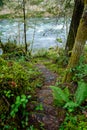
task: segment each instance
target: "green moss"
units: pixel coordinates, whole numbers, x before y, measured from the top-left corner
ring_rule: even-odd
[[[43,76],[42,78],[41,74],[37,68],[35,68],[35,66],[31,63],[33,62],[28,63],[30,62],[21,61],[17,62],[10,60],[11,61],[7,61],[2,58],[0,58],[0,95],[3,95],[7,98],[8,98],[4,92],[8,92],[7,93],[10,91],[10,97],[11,95],[11,94],[15,95],[10,98],[12,99],[6,99],[10,102],[10,103],[14,101],[17,95],[26,94],[26,92],[30,93],[31,95],[36,92],[35,91],[35,90],[37,87],[41,87],[43,83]],[[0,104],[1,102],[0,107],[2,104],[2,107],[0,109],[5,110],[3,109],[5,105],[3,104],[5,103],[1,103],[2,101],[1,99]]]

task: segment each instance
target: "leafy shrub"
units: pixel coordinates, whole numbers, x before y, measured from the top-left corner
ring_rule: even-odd
[[[75,108],[80,106],[87,97],[87,84],[84,82],[78,82],[78,87],[73,97],[73,100],[70,100],[70,94],[68,88],[65,88],[63,91],[61,88],[53,86],[51,86],[51,88],[53,91],[53,95],[55,104],[58,106],[62,106],[67,109],[69,109],[67,110],[71,112],[74,111]]]
[[[23,92],[24,90],[25,89],[29,87],[29,80],[28,75],[30,74],[25,71],[27,70],[24,70],[23,66],[22,66],[18,63],[12,61],[10,62],[11,61],[7,62],[6,61],[5,65],[0,66],[1,73],[0,74],[0,88],[4,90],[9,90],[9,89],[13,91],[14,93],[14,89],[16,91],[18,91],[16,92],[20,94],[22,90]]]
[[[67,114],[65,120],[64,121],[61,125],[59,129],[60,130],[87,130],[87,120],[85,116],[81,114],[81,115],[74,116],[69,114]]]
[[[47,57],[48,53],[46,49],[43,48],[39,50],[32,56],[37,57]]]
[[[3,53],[2,57],[5,59],[13,59],[14,58],[15,60],[16,57],[20,58],[20,56],[25,56],[24,47],[20,46],[22,45],[19,46],[15,43],[13,43],[9,41],[10,42],[4,43],[0,43],[0,45],[3,51]]]
[[[61,66],[65,67],[67,65],[68,61],[68,57],[66,55],[65,50],[57,47],[55,48],[53,48],[49,49],[48,54],[48,58],[52,59],[54,63],[57,63],[59,67],[60,66],[61,68]]]
[[[77,66],[75,70],[76,72],[75,76],[73,78],[74,81],[83,80],[87,81],[87,64],[81,63],[83,64],[79,64],[81,65]]]
[[[81,105],[82,102],[85,101],[86,97],[87,99],[87,83],[83,82],[78,82],[78,86],[77,90],[75,94],[75,102],[79,105]]]
[[[30,94],[29,96],[27,96],[24,94],[21,95],[16,97],[16,98],[13,104],[11,104],[11,108],[8,115],[6,117],[6,114],[4,113],[0,115],[1,117],[1,122],[2,120],[1,125],[0,129],[1,128],[3,130],[7,129],[11,129],[12,130],[12,129],[17,130],[18,127],[18,129],[25,128],[29,125],[28,124],[29,118],[28,120],[29,113],[26,109],[26,106],[29,101],[30,97],[31,98]],[[20,123],[20,127],[18,124],[16,123]]]
[[[27,102],[28,104],[28,99],[32,97],[30,96],[27,97],[26,95],[22,94],[21,96],[17,96],[16,99],[15,103],[11,105],[11,110],[10,114],[12,117],[16,117],[15,116],[18,111],[20,106],[21,106],[21,110],[23,106],[24,110],[26,107]],[[22,112],[23,112],[23,111],[22,110]]]
[[[66,66],[68,63],[69,58],[70,57],[66,56],[65,50],[63,50],[59,52],[59,56],[57,60],[57,63],[60,65],[64,67],[66,67]]]
[[[14,101],[16,97],[16,96],[27,93],[28,92],[30,94],[35,92],[35,88],[41,86],[43,82],[43,79],[40,72],[31,64],[23,62],[17,63],[19,62],[10,61],[6,61],[1,58],[0,59],[0,93],[1,97],[3,97],[3,96],[7,98],[8,102],[10,102],[10,103]],[[4,103],[3,98],[1,98],[0,101],[3,105],[0,104],[1,108],[0,106],[0,110],[1,113],[5,112],[3,108],[4,108],[6,103]],[[11,98],[7,97],[7,95],[11,96]],[[3,104],[2,102],[3,100]]]
[[[51,86],[51,88],[53,91],[53,95],[55,103],[55,105],[62,106],[60,105],[64,105],[64,102],[68,102],[69,100],[69,93],[68,88],[65,88],[63,91],[61,88],[53,86]]]
[[[21,46],[19,46],[15,43],[9,41],[6,43],[0,43],[1,48],[3,49],[3,53],[11,53],[17,51],[21,51],[19,50],[23,51],[23,47]]]
[[[36,86],[37,87],[41,87],[43,82],[43,78],[38,70],[32,63],[26,62],[23,60],[18,61],[20,62],[16,62],[11,60],[7,60],[7,61],[0,57],[0,96],[1,94],[0,103],[0,113],[1,121],[0,119],[1,128],[2,130],[7,129],[12,129],[16,128],[21,129],[19,124],[17,123],[20,123],[21,124],[23,128],[27,127],[28,123],[28,118],[29,114],[26,110],[26,106],[30,95],[34,95]]]
[[[74,68],[70,70],[74,73],[73,80],[75,82],[77,82],[79,79],[79,81],[83,81],[87,82],[87,69],[86,58],[83,54],[80,58],[79,63],[79,65],[78,65]]]

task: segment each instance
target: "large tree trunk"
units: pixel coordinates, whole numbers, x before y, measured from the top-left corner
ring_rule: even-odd
[[[75,4],[72,18],[70,26],[70,28],[67,40],[65,49],[68,55],[68,51],[69,53],[72,49],[74,44],[77,31],[81,17],[83,12],[84,6],[83,2],[81,1],[83,0],[75,0]]]
[[[85,43],[87,39],[87,6],[85,3],[85,6],[83,14],[81,19],[80,22],[77,33],[74,46],[72,52],[72,54],[70,60],[68,64],[67,71],[65,76],[63,82],[70,82],[72,80],[72,76],[73,72],[69,71],[78,65],[80,57],[82,53]],[[85,1],[86,3],[87,0]]]

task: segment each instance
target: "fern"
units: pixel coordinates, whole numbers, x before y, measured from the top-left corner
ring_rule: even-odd
[[[62,91],[66,94],[67,98],[69,98],[70,94],[69,89],[67,87]]]
[[[78,87],[75,94],[75,101],[78,105],[82,105],[81,104],[87,97],[87,83],[83,82],[79,81],[81,82],[78,82]]]
[[[51,86],[51,88],[53,92],[54,101],[55,105],[60,106],[64,106],[62,107],[68,109],[69,112],[73,112],[75,109],[76,108],[78,107],[82,104],[83,100],[84,102],[87,97],[87,84],[84,82],[80,82],[82,81],[78,82],[78,87],[76,91],[75,95],[73,95],[73,98],[76,100],[72,101],[74,100],[71,101],[70,99],[69,101],[70,93],[67,87],[63,90],[61,88],[53,86]]]
[[[73,112],[76,107],[78,107],[78,104],[72,101],[67,102],[64,106],[64,108],[68,109],[69,112]]]
[[[67,103],[69,100],[69,93],[68,88],[65,88],[65,90],[62,90],[61,88],[53,86],[51,86],[51,88],[53,92],[54,101],[55,105],[60,106],[64,105],[66,101]]]

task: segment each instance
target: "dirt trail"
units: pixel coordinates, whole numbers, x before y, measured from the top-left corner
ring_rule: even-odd
[[[53,104],[53,99],[52,92],[50,88],[50,86],[55,84],[57,78],[57,74],[54,73],[47,69],[44,65],[38,64],[37,65],[38,69],[40,70],[45,78],[43,87],[37,92],[37,101],[40,105],[41,103],[43,107],[43,109],[41,112],[40,110],[35,113],[34,112],[32,116],[34,121],[38,123],[43,123],[44,125],[44,129],[47,130],[58,130],[60,124],[63,120],[64,116],[63,112],[64,113],[63,109],[62,111],[58,109],[55,108]],[[41,127],[40,129],[42,130]]]

